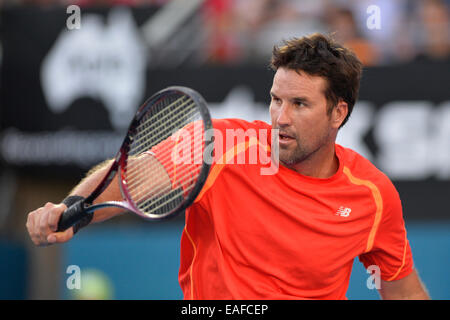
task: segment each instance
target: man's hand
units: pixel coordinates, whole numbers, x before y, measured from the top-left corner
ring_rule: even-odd
[[[67,242],[69,240],[73,237],[73,229],[72,227],[62,232],[56,232],[59,219],[61,215],[66,209],[66,205],[62,204],[56,205],[52,203],[48,202],[45,206],[29,213],[26,224],[27,229],[31,239],[35,245],[40,246],[50,245],[50,244]]]

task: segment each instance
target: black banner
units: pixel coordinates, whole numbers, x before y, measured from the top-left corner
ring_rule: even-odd
[[[144,39],[144,26],[157,10],[153,8],[120,8],[83,10],[79,29],[69,30],[66,23],[68,16],[64,8],[47,10],[32,8],[5,9],[0,12],[0,38],[2,49],[0,84],[0,157],[3,165],[31,174],[44,175],[54,172],[68,176],[85,171],[91,166],[115,154],[129,121],[140,104],[156,91],[171,85],[184,85],[199,91],[208,102],[213,117],[235,117],[250,120],[257,119],[269,121],[269,95],[273,74],[265,64],[230,66],[193,65],[187,61],[174,68],[162,67],[152,48]],[[447,197],[450,193],[450,63],[424,63],[368,68],[364,70],[359,100],[348,123],[338,135],[338,142],[361,153],[387,174],[395,183],[403,200],[406,216],[416,218],[449,218]]]
[[[413,312],[419,312],[428,308],[444,308],[448,303],[444,301],[367,301],[360,300],[348,301],[304,301],[242,300],[232,301],[228,300],[220,301],[207,300],[203,301],[176,301],[172,300],[144,301],[126,300],[128,301],[4,301],[2,307],[13,310],[24,310],[27,305],[37,310],[45,310],[49,308],[60,306],[68,308],[76,308],[91,307],[95,314],[102,316],[112,314],[116,315],[131,309],[144,312],[149,310],[153,313],[162,315],[168,319],[243,319],[257,320],[262,319],[299,318],[306,314],[326,316],[333,316],[336,312],[347,313],[355,312],[355,309],[370,310],[372,314],[382,316],[387,312],[395,314],[397,310],[400,316]]]

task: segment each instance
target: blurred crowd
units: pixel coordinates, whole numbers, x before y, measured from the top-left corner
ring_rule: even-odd
[[[450,59],[450,0],[267,0],[205,0],[201,12],[207,34],[207,38],[201,50],[207,57],[207,61],[213,63],[235,63],[265,60],[270,56],[274,44],[279,44],[281,40],[316,32],[331,34],[337,40],[354,50],[365,65],[381,65],[408,62],[415,60],[430,60],[437,61]],[[131,6],[146,6],[151,5],[162,6],[170,0],[3,0],[3,4],[16,5],[38,5],[43,6],[76,4],[81,7],[126,5]]]
[[[446,0],[276,0],[218,0],[207,3],[207,21],[215,32],[212,36],[209,49],[212,57],[220,61],[234,61],[244,59],[250,60],[258,57],[267,58],[274,44],[289,38],[313,32],[322,32],[333,34],[334,38],[354,50],[365,65],[377,65],[408,62],[414,60],[450,60],[450,1]],[[376,5],[376,10],[367,10],[371,5]]]

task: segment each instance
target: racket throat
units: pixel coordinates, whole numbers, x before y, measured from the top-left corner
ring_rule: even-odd
[[[119,201],[109,201],[102,203],[98,204],[94,204],[90,205],[85,203],[85,206],[84,211],[88,213],[92,213],[100,209],[101,209],[109,207],[115,207],[127,210],[132,210],[132,208],[127,202]]]

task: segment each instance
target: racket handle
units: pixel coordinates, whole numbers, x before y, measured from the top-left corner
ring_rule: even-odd
[[[81,199],[73,204],[64,211],[61,216],[59,220],[58,225],[57,232],[64,231],[72,226],[81,220],[86,217],[86,212],[84,208],[84,199]]]

